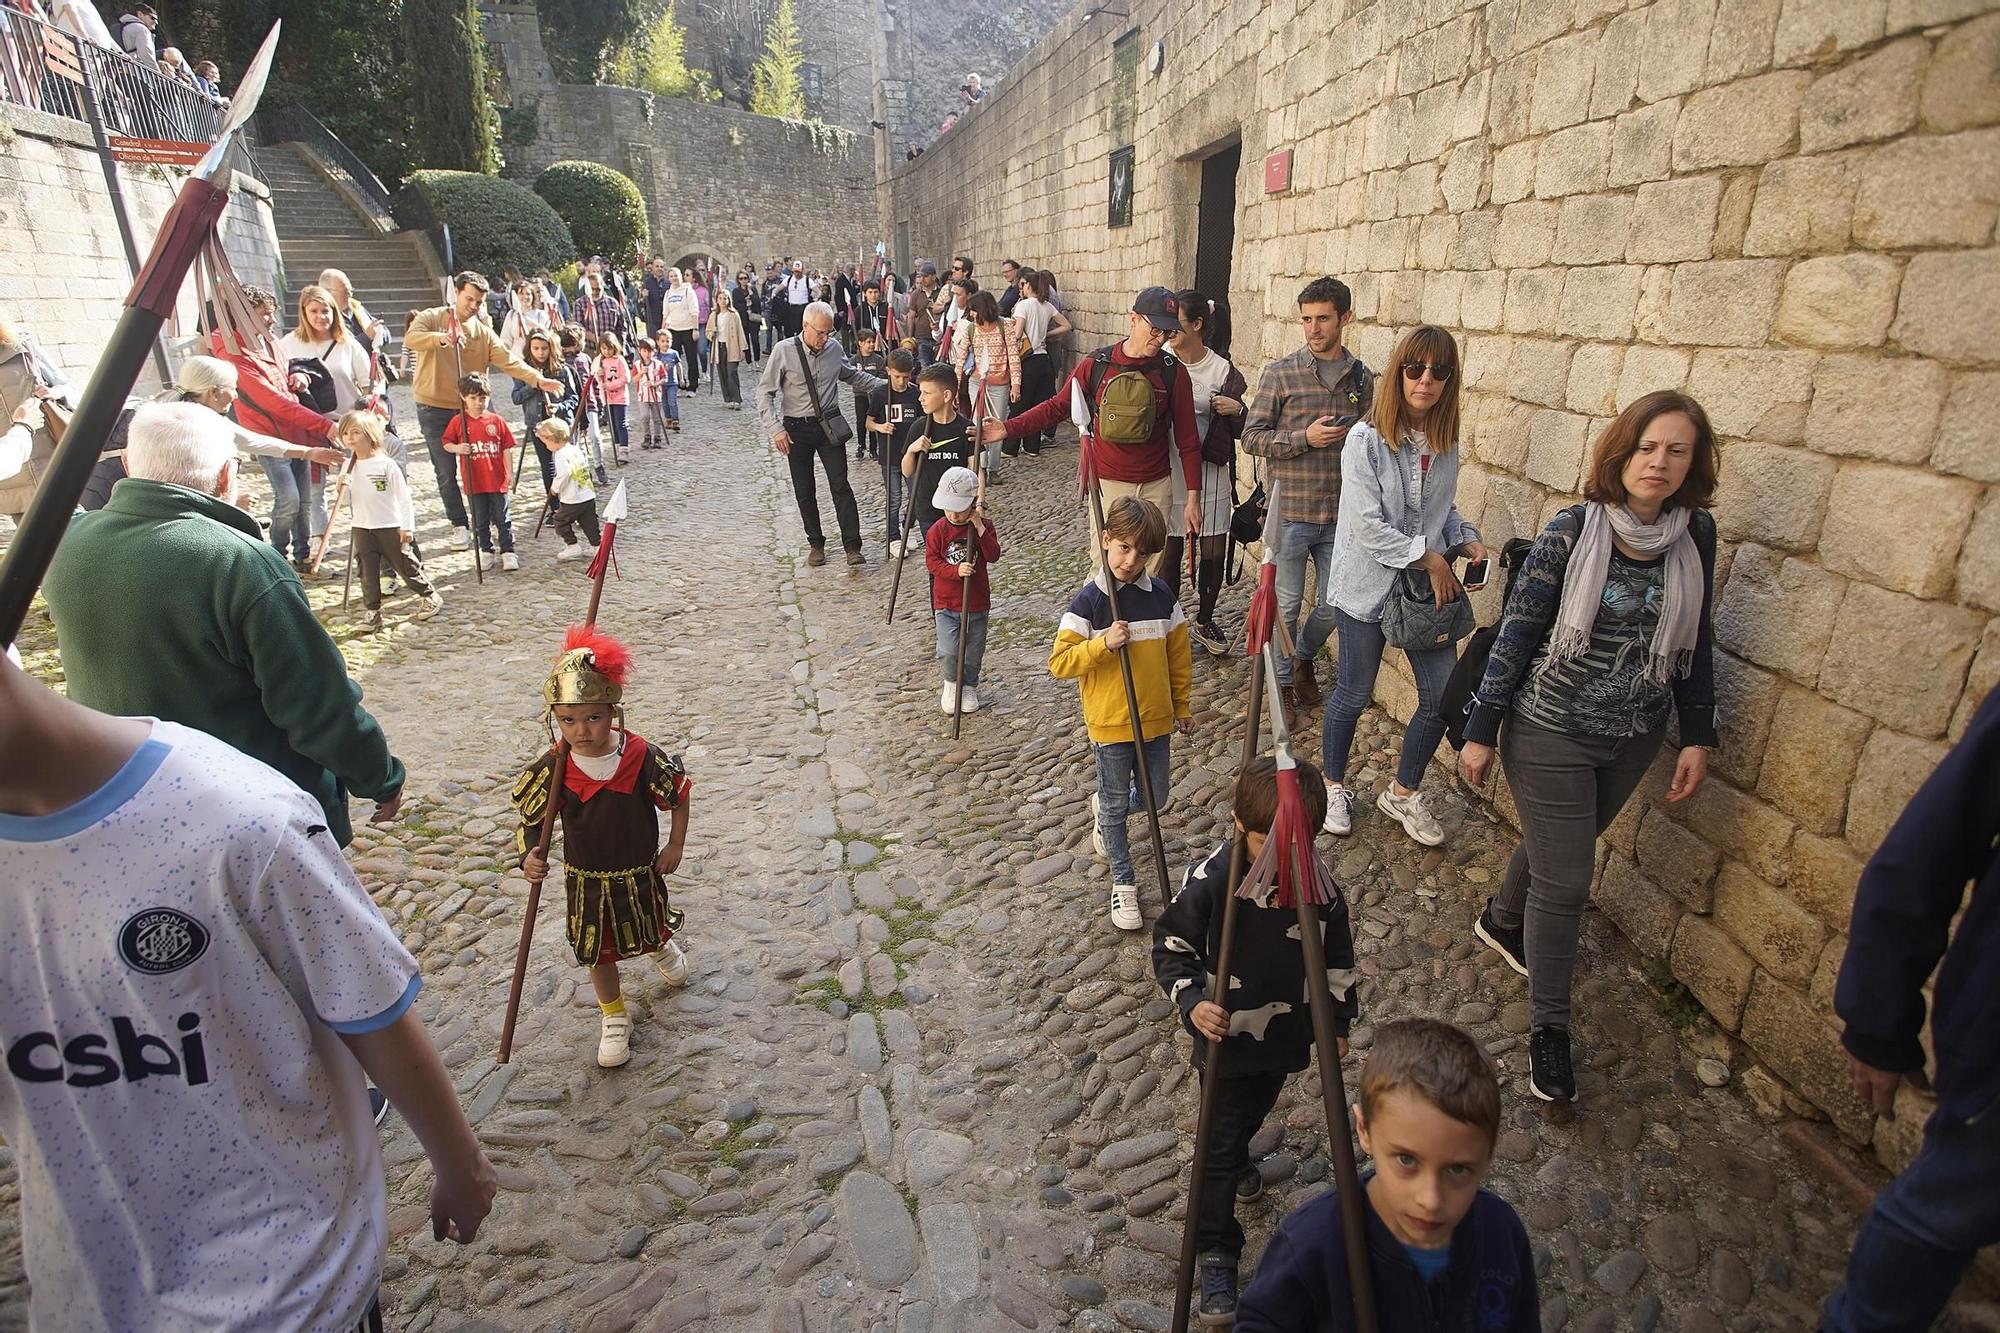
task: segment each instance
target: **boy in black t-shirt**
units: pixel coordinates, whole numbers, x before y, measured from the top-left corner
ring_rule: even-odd
[[[914,505],[919,533],[925,533],[942,515],[932,504],[932,497],[944,473],[952,467],[971,467],[975,447],[969,437],[969,423],[957,410],[958,377],[955,368],[943,363],[932,363],[918,375],[919,403],[925,414],[902,456],[901,471],[905,478],[914,478],[910,501]]]
[[[855,334],[855,365],[879,379],[886,373],[886,359],[877,332],[871,328],[863,328]],[[865,430],[856,440],[856,459],[881,456],[879,442]],[[865,422],[869,409],[869,396],[858,389],[855,392],[855,420]]]
[[[885,369],[889,383],[873,390],[863,420],[871,440],[870,453],[882,458],[886,505],[885,537],[891,559],[900,554],[904,474],[897,465],[922,413],[918,390],[913,382],[914,356],[908,351],[899,347],[887,354]]]

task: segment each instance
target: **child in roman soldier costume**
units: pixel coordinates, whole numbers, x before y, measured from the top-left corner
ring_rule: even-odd
[[[537,849],[552,787],[557,787],[566,898],[566,935],[578,963],[588,967],[603,1016],[597,1062],[607,1068],[623,1065],[629,1057],[630,1018],[622,998],[618,962],[647,955],[670,986],[686,985],[687,960],[675,937],[683,917],[671,904],[665,880],[681,863],[687,829],[690,782],[680,761],[626,728],[622,698],[632,658],[623,645],[591,627],[572,627],[544,688],[554,746],[518,777],[512,798],[522,820],[516,839],[524,875],[537,884],[548,874],[548,857]],[[672,813],[668,842],[660,846],[658,811]]]

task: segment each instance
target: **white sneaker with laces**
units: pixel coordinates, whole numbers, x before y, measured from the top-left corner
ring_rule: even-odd
[[[597,1053],[597,1063],[603,1068],[616,1068],[629,1060],[629,1035],[631,1023],[629,1014],[602,1014],[600,1040]]]
[[[585,558],[585,549],[580,545],[570,545],[564,547],[558,554],[557,558],[558,562],[570,562]]]
[[[413,618],[418,621],[424,621],[432,618],[440,612],[444,603],[442,595],[434,591],[424,600],[422,605],[415,613]]]
[[[903,558],[904,552],[904,543],[899,539],[888,542],[888,553],[890,558],[895,559]]]
[[[966,713],[975,712],[980,708],[981,704],[976,685],[968,684],[963,687],[963,696],[962,711]]]
[[[1113,885],[1111,892],[1111,903],[1110,914],[1112,925],[1122,931],[1132,932],[1142,929],[1143,919],[1139,909],[1137,892],[1135,885]]]
[[[1379,810],[1399,822],[1412,839],[1426,846],[1439,846],[1444,840],[1443,830],[1424,803],[1420,792],[1413,792],[1405,796],[1396,794],[1392,788],[1383,790],[1375,803]]]
[[[942,688],[940,698],[940,706],[943,713],[948,715],[954,713],[954,686],[950,683],[945,683]]]
[[[1101,827],[1099,823],[1100,796],[1094,792],[1090,795],[1091,827],[1091,836],[1094,853],[1101,859],[1109,859]]]
[[[517,555],[513,552],[504,552],[501,557],[501,568],[505,571],[518,571],[520,567]]]
[[[668,939],[662,949],[653,955],[655,965],[663,980],[671,987],[679,988],[687,985],[689,978],[688,960],[682,948],[676,940]]]
[[[1354,802],[1354,793],[1342,785],[1327,784],[1327,810],[1323,825],[1324,832],[1339,836],[1348,836],[1352,831],[1352,813]]]
[[[463,547],[470,547],[470,532],[466,526],[460,525],[453,528],[453,540],[456,545]]]

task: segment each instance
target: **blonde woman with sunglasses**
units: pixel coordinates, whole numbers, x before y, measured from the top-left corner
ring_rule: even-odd
[[[1408,569],[1426,573],[1439,608],[1465,594],[1451,565],[1454,559],[1486,560],[1479,533],[1455,509],[1460,411],[1458,350],[1449,332],[1424,324],[1400,338],[1375,394],[1369,419],[1355,424],[1344,441],[1331,582],[1339,649],[1337,685],[1323,717],[1323,770],[1329,792],[1325,831],[1343,836],[1351,833],[1354,795],[1344,782],[1356,723],[1371,700],[1386,643],[1382,626],[1383,608],[1399,577]],[[1406,727],[1395,778],[1376,799],[1376,806],[1423,846],[1442,844],[1444,833],[1417,790],[1445,729],[1438,705],[1456,658],[1455,644],[1407,650],[1420,700]]]

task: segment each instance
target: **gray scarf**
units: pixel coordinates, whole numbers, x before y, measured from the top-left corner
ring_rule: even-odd
[[[1626,507],[1586,503],[1582,530],[1569,555],[1558,616],[1538,675],[1581,658],[1588,649],[1614,546],[1614,534],[1626,547],[1644,557],[1665,556],[1664,600],[1659,618],[1641,679],[1660,686],[1689,671],[1698,633],[1704,585],[1700,557],[1688,528],[1692,510],[1680,505],[1664,509],[1655,524],[1640,523]]]

